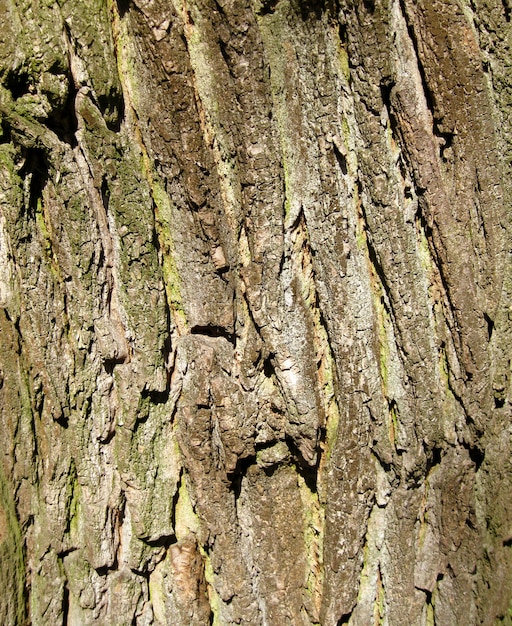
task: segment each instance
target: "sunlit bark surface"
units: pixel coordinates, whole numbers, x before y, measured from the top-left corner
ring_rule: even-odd
[[[9,625],[93,625],[444,626],[512,624],[511,226],[512,94],[510,0],[0,0],[0,622]]]

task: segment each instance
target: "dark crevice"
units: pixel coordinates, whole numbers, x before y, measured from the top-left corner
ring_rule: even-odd
[[[312,494],[317,492],[317,478],[318,480],[317,465],[311,466],[303,456],[298,446],[292,437],[286,435],[285,440],[296,465],[297,472],[301,475]]]
[[[433,447],[431,461],[432,466],[439,464],[441,462],[442,454],[442,449],[436,446]]]
[[[153,547],[162,547],[167,549],[173,544],[177,543],[177,539],[175,535],[165,535],[153,540],[146,538],[140,538],[146,545]],[[147,575],[146,573],[139,571],[131,570],[140,575]]]
[[[108,183],[106,179],[106,177],[103,177],[101,185],[101,189],[100,189],[102,201],[106,214],[108,214],[109,210],[110,196],[110,192],[108,187]]]
[[[503,9],[506,22],[510,22],[511,21],[512,13],[512,7],[510,4],[510,0],[502,0]]]
[[[153,227],[152,236],[152,244],[154,248],[157,253],[159,260],[161,256],[163,256],[160,243],[159,236],[157,229],[154,225]],[[157,212],[157,208],[153,201],[153,213]],[[161,264],[161,259],[160,262]]]
[[[12,141],[12,137],[10,128],[7,122],[7,120],[3,119],[1,119],[0,124],[0,144],[10,143]]]
[[[278,442],[277,440],[268,440],[270,441],[265,441],[260,443],[256,443],[255,446],[255,450],[258,452],[269,449],[273,448]]]
[[[380,86],[381,96],[383,103],[388,111],[388,115],[392,108],[391,103],[391,94],[392,90],[395,85],[394,81],[388,78],[380,80]]]
[[[105,577],[109,574],[108,573],[112,568],[106,565],[102,566],[100,566],[96,568],[95,567],[95,572],[101,577]]]
[[[258,13],[258,15],[262,16],[272,14],[276,9],[279,0],[264,0],[262,3],[261,8]]]
[[[49,178],[48,165],[46,157],[43,151],[38,148],[31,148],[26,151],[25,158],[25,162],[20,174],[22,178],[30,176],[30,187],[29,202],[27,207],[28,211],[28,217],[34,219],[38,207],[38,203],[42,196],[43,191]]]
[[[488,314],[484,312],[484,318],[486,322],[487,326],[488,341],[491,341],[492,336],[494,329],[494,321]]]
[[[329,7],[330,3],[329,0],[300,0],[300,11],[302,20],[306,21],[313,18],[319,20]]]
[[[447,360],[448,374],[448,387],[451,393],[456,401],[459,405],[463,412],[467,423],[470,421],[469,415],[461,395],[454,386],[452,378],[453,374],[448,362]]]
[[[169,388],[164,389],[163,391],[159,390],[144,389],[141,393],[141,399],[149,398],[152,404],[165,404],[169,397]]]
[[[181,467],[175,491],[172,497],[172,505],[171,509],[173,518],[172,520],[173,528],[177,527],[176,526],[176,513],[180,496],[181,488],[184,481],[184,472],[183,467]]]
[[[115,424],[112,422],[107,433],[99,435],[98,440],[101,444],[105,445],[109,444],[112,440],[115,434]],[[136,425],[135,429],[137,428],[138,424],[136,421]]]
[[[170,362],[172,353],[172,339],[170,333],[165,337],[162,349],[162,355],[167,371],[168,380],[167,381],[167,387],[171,388],[170,387],[170,378],[172,366]],[[167,329],[169,327],[170,315],[169,311],[169,307],[166,307],[166,312],[168,319]]]
[[[75,100],[77,91],[70,76],[67,77],[68,87],[68,93],[65,104],[51,111],[45,124],[51,131],[55,133],[60,140],[74,149],[77,145],[76,134],[78,127],[78,122],[75,107]]]
[[[112,375],[114,371],[115,366],[121,364],[125,363],[126,359],[123,355],[123,357],[113,357],[104,359],[103,364],[105,370],[107,374]]]
[[[363,204],[361,201],[361,216],[363,220],[368,257],[371,265],[381,285],[385,297],[381,295],[381,302],[387,315],[388,315],[391,322],[394,334],[399,337],[401,336],[400,329],[398,325],[394,314],[392,293],[387,278],[386,273],[382,265],[376,248],[373,243],[371,233],[369,229]],[[397,341],[397,347],[402,358],[406,356],[403,350],[403,341]],[[362,189],[359,182],[359,186],[360,198]]]
[[[506,547],[512,547],[512,537],[507,537],[507,538],[503,540],[502,545]]]
[[[299,226],[306,230],[307,230],[307,226],[304,213],[303,205],[301,205],[293,222],[289,228],[290,232],[293,232],[299,228]]]
[[[227,263],[224,267],[217,268],[216,267],[215,272],[225,283],[229,285],[230,283],[230,267]]]
[[[346,45],[348,42],[348,34],[347,27],[346,23],[344,23],[340,21],[339,23],[338,30],[338,36],[341,43],[341,44]]]
[[[222,20],[227,22],[229,20],[229,16],[226,13],[224,8],[218,0],[214,0],[215,8],[215,9],[219,14],[221,16]]]
[[[66,430],[69,426],[69,421],[68,417],[63,414],[63,412],[61,412],[59,416],[55,418],[54,416],[54,421],[60,426]]]
[[[279,463],[275,463],[271,465],[267,465],[262,468],[264,473],[267,477],[272,477],[276,472],[280,465]]]
[[[249,319],[253,326],[255,331],[260,339],[264,344],[261,334],[261,328],[254,317],[250,302],[248,296],[247,298],[247,293],[243,293],[243,298],[247,308]]]
[[[4,309],[6,318],[9,322],[13,323],[17,336],[18,341],[17,342],[17,349],[16,354],[20,357],[22,353],[23,339],[23,335],[21,329],[20,321],[20,317],[15,318],[17,319],[12,320],[6,308]]]
[[[273,359],[275,355],[271,353],[264,359],[263,366],[263,372],[266,378],[270,378],[274,376],[275,374],[275,368],[273,364]]]
[[[23,69],[18,69],[9,71],[5,80],[5,86],[11,93],[14,100],[16,100],[29,93],[32,85],[33,85],[33,81],[28,72]]]
[[[424,203],[420,197],[419,191],[416,187],[416,193],[419,199],[417,212],[415,218],[423,230],[428,246],[431,257],[442,287],[442,295],[444,296],[441,301],[445,320],[450,333],[458,360],[462,364],[464,360],[462,354],[462,339],[460,330],[461,320],[456,318],[457,314],[457,309],[452,302],[451,291],[446,273],[446,263],[443,261],[436,244],[441,238],[437,224],[433,223],[430,225],[425,215],[427,211]],[[453,387],[449,381],[450,389],[461,406],[466,410],[463,404],[462,399]],[[437,235],[434,234],[434,229]]]
[[[243,479],[245,477],[250,466],[254,465],[256,461],[256,455],[251,455],[246,457],[238,458],[236,465],[233,471],[227,474],[228,479],[230,482],[230,488],[233,492],[236,500],[239,498]]]
[[[71,547],[61,551],[58,553],[58,557],[61,561],[74,552],[75,552],[79,549],[76,547]],[[69,526],[68,524],[66,531],[67,532],[69,532]]]
[[[103,94],[98,97],[98,106],[103,116],[108,129],[114,132],[119,132],[124,118],[125,106],[123,94],[112,89],[111,89],[109,94]]]
[[[477,445],[470,445],[464,442],[463,441],[463,446],[467,449],[469,456],[475,465],[475,471],[478,471],[482,464],[484,460],[485,456],[485,450],[480,449]]]
[[[214,338],[223,337],[229,342],[234,345],[236,340],[235,334],[229,331],[223,327],[214,325],[196,325],[191,328],[191,334],[208,336],[209,337],[216,337]]]
[[[455,133],[451,132],[444,132],[439,129],[437,123],[434,123],[434,134],[441,140],[439,144],[440,156],[441,159],[446,162],[448,160],[446,152],[452,148],[454,140]]]
[[[351,612],[343,614],[340,618],[336,623],[336,626],[342,626],[346,624],[348,624],[352,614],[352,610]]]
[[[361,204],[361,211],[363,218],[365,227],[368,256],[370,261],[386,295],[386,299],[390,307],[392,301],[391,296],[391,292],[385,272],[380,261],[379,256],[372,240],[371,234],[367,226],[366,216],[363,208]],[[385,307],[387,312],[393,320],[392,310],[388,310],[388,307],[386,301],[382,301]]]
[[[66,581],[63,588],[62,605],[62,626],[68,626],[69,610],[70,599],[69,596],[69,589]]]
[[[335,143],[333,143],[333,148],[335,157],[337,161],[341,171],[343,175],[347,175],[348,172],[346,156],[343,154]]]
[[[385,458],[382,453],[378,448],[379,441],[375,438],[372,443],[371,450],[376,460],[386,473],[392,473],[394,477],[390,479],[391,484],[394,484],[396,477],[396,470],[395,465],[389,457]]]
[[[128,12],[130,8],[131,2],[130,0],[117,0],[116,2],[118,9],[119,14],[121,18]]]
[[[397,145],[406,145],[406,142],[400,140],[401,135],[400,126],[394,112],[394,108],[392,103],[393,97],[393,91],[395,87],[395,81],[388,77],[388,78],[381,80],[380,87],[382,101],[387,111],[392,138],[396,141]],[[401,155],[400,156],[398,165],[403,179],[406,180],[405,164]],[[410,193],[410,188],[408,188],[408,192]]]
[[[504,404],[505,404],[505,400],[503,397],[495,395],[494,400],[495,408],[498,409],[503,408]]]
[[[113,563],[106,569],[113,570],[118,570],[120,561],[119,556],[122,548],[121,533],[123,524],[125,520],[127,500],[125,492],[121,491],[119,506],[112,509],[111,522],[113,533],[117,533],[117,542],[116,551],[114,555]]]
[[[432,599],[432,595],[433,595],[431,591],[427,589],[419,587],[417,587],[417,588],[422,590],[425,594],[425,605],[428,606],[432,607],[433,606]]]
[[[433,468],[441,463],[443,449],[435,445],[432,449],[428,450],[424,444],[424,448],[426,457],[426,475],[428,475]]]
[[[235,78],[232,72],[231,66],[231,62],[228,51],[227,50],[227,44],[221,39],[219,39],[218,42],[220,51],[223,58],[230,74],[233,78]]]

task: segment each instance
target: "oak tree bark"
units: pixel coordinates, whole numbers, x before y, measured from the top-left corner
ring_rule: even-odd
[[[3,624],[129,625],[436,625],[512,623],[511,298],[512,35],[508,0],[0,0],[0,581],[0,616]]]

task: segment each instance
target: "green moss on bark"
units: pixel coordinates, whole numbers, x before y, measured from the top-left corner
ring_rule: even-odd
[[[12,485],[7,482],[3,472],[0,467],[0,578],[3,582],[0,597],[0,616],[4,624],[15,624],[21,626],[26,623],[25,564],[22,535],[15,509],[15,504],[12,498]]]

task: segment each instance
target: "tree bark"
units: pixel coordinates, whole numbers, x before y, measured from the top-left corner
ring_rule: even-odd
[[[0,615],[3,624],[128,625],[429,625],[512,624],[511,229],[510,225],[512,141],[511,4],[506,0],[157,0],[0,0],[0,426]]]

